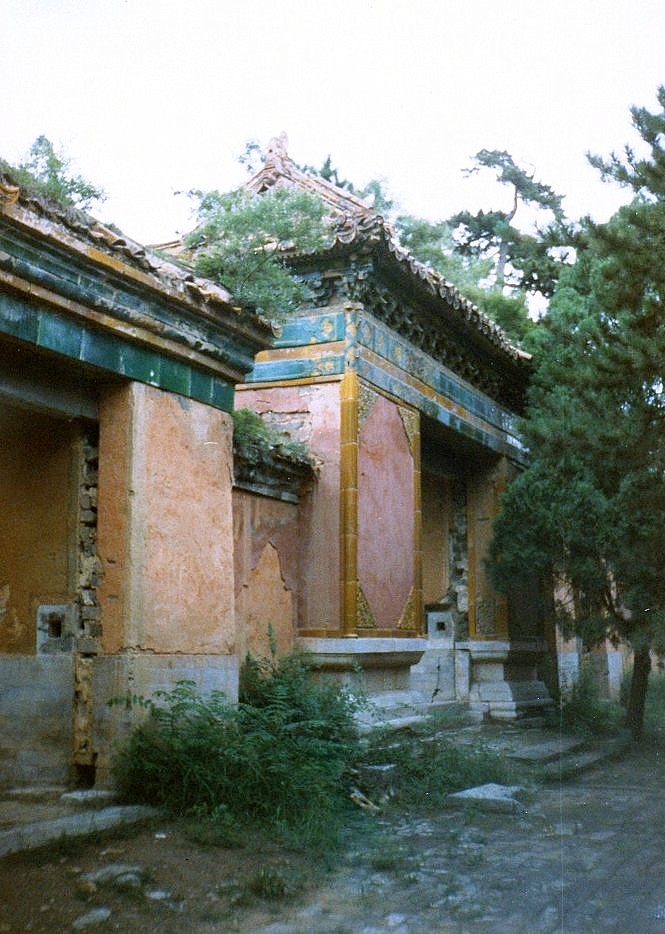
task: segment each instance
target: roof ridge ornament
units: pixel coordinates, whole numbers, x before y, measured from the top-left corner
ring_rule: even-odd
[[[9,183],[0,181],[0,204],[6,206],[12,206],[18,201],[20,193],[20,187]]]
[[[269,169],[273,169],[279,172],[285,172],[287,168],[287,164],[292,161],[288,154],[288,136],[283,130],[280,135],[271,139],[267,145],[264,160],[264,166]]]

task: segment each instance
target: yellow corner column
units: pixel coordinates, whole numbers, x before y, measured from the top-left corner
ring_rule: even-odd
[[[422,481],[421,448],[420,415],[416,412],[414,436],[412,444],[412,453],[414,465],[414,597],[416,626],[418,634],[422,635],[424,628],[423,595],[423,561],[422,528]]]
[[[357,637],[358,570],[357,559],[358,535],[358,376],[354,370],[347,370],[341,384],[341,425],[340,476],[341,539],[342,633],[345,637]]]

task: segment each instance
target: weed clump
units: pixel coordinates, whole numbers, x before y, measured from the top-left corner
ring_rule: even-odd
[[[275,455],[304,464],[313,464],[312,457],[306,444],[292,439],[288,434],[280,431],[278,427],[267,422],[257,413],[247,408],[239,408],[232,413],[234,429],[234,454],[252,463],[268,459]]]
[[[304,839],[334,817],[347,803],[344,777],[356,753],[357,743],[353,717],[357,701],[344,689],[334,684],[319,684],[311,678],[311,666],[305,655],[294,654],[279,660],[259,660],[247,657],[242,673],[239,705],[231,706],[221,692],[200,695],[191,682],[179,682],[174,689],[137,702],[148,709],[148,718],[134,729],[115,757],[113,773],[119,791],[125,799],[155,804],[176,813],[195,816],[199,834],[232,842],[232,822],[241,825],[251,821],[261,826],[285,830]]]
[[[422,812],[440,808],[449,794],[462,789],[492,782],[504,783],[510,780],[510,773],[504,759],[497,753],[480,745],[470,746],[457,744],[440,732],[429,732],[427,725],[424,730],[396,738],[377,730],[370,739],[364,758],[365,766],[388,761],[394,766],[394,778],[388,797],[384,796],[383,803],[395,809]],[[381,795],[381,788],[371,788],[371,780],[367,777],[370,770],[364,769],[364,787],[370,797]],[[436,720],[429,726],[436,728]]]
[[[573,733],[584,738],[590,738],[594,736],[610,736],[619,734],[626,725],[626,711],[619,702],[602,697],[590,665],[583,664],[580,669],[578,680],[573,686],[569,696],[562,701],[558,710],[548,714],[547,721],[548,725]]]

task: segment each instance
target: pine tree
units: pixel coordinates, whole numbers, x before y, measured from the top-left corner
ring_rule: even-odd
[[[507,211],[480,211],[474,214],[467,210],[459,212],[451,217],[448,222],[455,232],[458,250],[463,256],[492,257],[496,287],[500,292],[506,286],[533,293],[538,292],[547,297],[551,296],[561,267],[562,249],[569,245],[572,234],[566,225],[562,205],[562,197],[519,166],[508,152],[483,149],[477,153],[470,168],[464,171],[468,176],[484,169],[494,172],[499,183],[510,190],[511,206]],[[546,220],[535,233],[525,233],[512,223],[521,205],[526,206]]]
[[[632,188],[633,199],[605,225],[589,225],[586,244],[573,267],[562,274],[543,329],[539,332],[538,364],[523,432],[531,457],[530,466],[507,491],[491,547],[495,582],[507,588],[517,578],[531,572],[554,580],[558,611],[568,626],[591,641],[605,636],[629,641],[635,653],[628,719],[634,737],[641,737],[651,651],[665,649],[665,398],[662,374],[665,351],[665,88],[657,93],[662,112],[653,114],[642,108],[632,109],[633,123],[649,153],[640,159],[627,147],[624,157],[590,158],[604,175]]]

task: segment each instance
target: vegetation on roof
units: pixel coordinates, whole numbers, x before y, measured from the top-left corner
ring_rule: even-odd
[[[330,242],[330,229],[325,205],[316,195],[296,189],[274,188],[258,196],[243,189],[227,193],[217,191],[192,193],[198,200],[198,221],[195,231],[186,238],[186,246],[192,257],[195,272],[228,288],[239,302],[252,304],[264,313],[278,319],[295,311],[308,297],[308,290],[288,269],[284,254],[285,247],[304,252],[314,252]]]
[[[275,426],[266,421],[257,413],[247,408],[239,408],[232,413],[234,428],[234,454],[251,463],[268,462],[276,456],[284,460],[303,465],[313,465],[314,461],[306,444],[292,439],[286,432],[282,432]]]
[[[62,153],[56,150],[52,142],[45,135],[40,135],[33,143],[23,160],[15,167],[0,157],[0,172],[23,190],[26,194],[41,196],[57,202],[63,206],[86,212],[106,198],[104,190],[78,174],[73,174],[71,170],[71,160]]]

